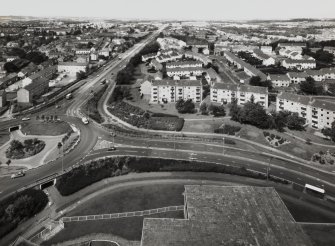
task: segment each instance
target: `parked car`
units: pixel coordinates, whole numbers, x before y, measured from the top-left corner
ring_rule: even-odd
[[[29,117],[25,117],[20,120],[25,121],[27,121],[31,119]]]
[[[106,150],[109,151],[115,151],[116,149],[114,146],[112,147],[110,147]]]

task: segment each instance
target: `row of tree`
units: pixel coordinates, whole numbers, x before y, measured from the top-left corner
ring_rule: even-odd
[[[263,107],[252,99],[252,100],[248,102],[242,107],[237,104],[237,101],[233,101],[230,106],[230,115],[232,120],[239,122],[243,124],[249,124],[257,127],[263,129],[276,129],[279,131],[283,131],[285,127],[287,127],[292,130],[303,130],[305,123],[305,119],[301,117],[296,113],[292,113],[287,111],[273,112],[268,114]]]

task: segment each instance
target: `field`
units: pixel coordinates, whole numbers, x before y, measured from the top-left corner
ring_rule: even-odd
[[[182,184],[162,184],[160,185],[146,185],[134,187],[128,187],[109,193],[105,193],[85,203],[80,205],[72,212],[71,212],[65,216],[85,215],[107,213],[127,212],[177,205],[184,205],[184,198],[182,194],[184,187]],[[133,240],[140,241],[143,221],[143,217],[132,217],[130,218],[124,218],[109,220],[105,220],[81,222],[73,222],[65,224],[65,229],[50,240],[44,243],[44,245],[49,245],[51,244],[69,240],[92,233],[110,233],[114,235],[119,236],[128,240]],[[148,216],[145,217],[166,218],[183,218],[183,211],[177,211],[175,212],[170,212]]]
[[[31,120],[28,122],[26,122],[21,125],[22,126],[21,130],[24,134],[29,135],[43,135],[56,136],[60,135],[65,134],[70,131],[72,131],[72,129],[69,124],[63,121],[54,121],[50,122],[35,120]]]
[[[334,235],[335,231],[335,225],[308,225],[306,224],[302,226],[305,232],[311,239],[314,243],[315,245],[326,246],[331,246],[335,245],[335,239]]]

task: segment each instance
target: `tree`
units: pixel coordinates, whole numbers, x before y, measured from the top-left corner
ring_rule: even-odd
[[[185,101],[183,99],[179,99],[181,100],[178,100],[175,106],[178,112],[183,114],[188,113],[194,113],[195,109],[195,105],[192,100],[193,99],[189,99]]]
[[[78,80],[81,80],[86,78],[87,76],[85,72],[81,71],[79,72],[77,72],[76,76]]]
[[[287,117],[292,113],[288,111],[279,111],[278,113],[274,112],[275,113],[272,113],[273,120],[274,122],[274,126],[277,130],[281,132],[284,131],[284,127],[286,127],[287,121]]]
[[[229,114],[230,115],[232,120],[234,121],[238,121],[238,122],[240,121],[241,107],[237,105],[237,100],[233,100],[230,105],[230,109]]]
[[[240,119],[241,123],[247,123],[263,129],[268,128],[269,128],[270,124],[270,117],[266,112],[264,108],[259,104],[257,103],[247,102],[242,109]]]
[[[261,82],[261,78],[258,76],[254,76],[250,78],[249,83],[250,85],[255,86],[260,86]]]
[[[304,118],[300,117],[299,117],[298,113],[291,113],[287,118],[287,127],[292,130],[300,130],[298,131],[304,130],[305,120]]]
[[[206,103],[202,103],[200,106],[200,111],[202,115],[208,115],[207,104]]]
[[[12,62],[7,62],[4,64],[4,68],[8,74],[9,73],[18,72],[20,69]]]
[[[321,84],[320,85],[316,84],[315,80],[311,77],[307,77],[306,80],[307,81],[302,81],[300,85],[300,90],[304,93],[308,94],[309,95],[320,95],[324,94],[324,92],[323,88]]]
[[[220,105],[221,106],[214,106],[213,111],[213,115],[216,117],[224,117],[226,114],[224,106]]]
[[[321,131],[325,136],[330,137],[331,140],[335,142],[335,121],[333,121],[331,127],[332,128],[325,128],[321,130],[323,131]]]

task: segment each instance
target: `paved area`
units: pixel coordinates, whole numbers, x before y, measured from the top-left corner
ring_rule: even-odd
[[[5,154],[10,145],[10,142],[13,140],[18,140],[22,142],[27,139],[38,138],[39,140],[43,140],[45,142],[45,146],[43,150],[39,153],[33,156],[27,158],[21,159],[11,159],[11,166],[19,166],[29,168],[35,168],[41,165],[43,165],[47,157],[51,154],[56,151],[58,151],[57,146],[58,142],[60,142],[64,135],[56,136],[44,136],[24,135],[19,129],[18,131],[12,132],[11,136],[10,141],[6,143],[2,146],[0,148],[0,160],[2,163],[6,163],[8,159],[7,160],[6,154]]]

